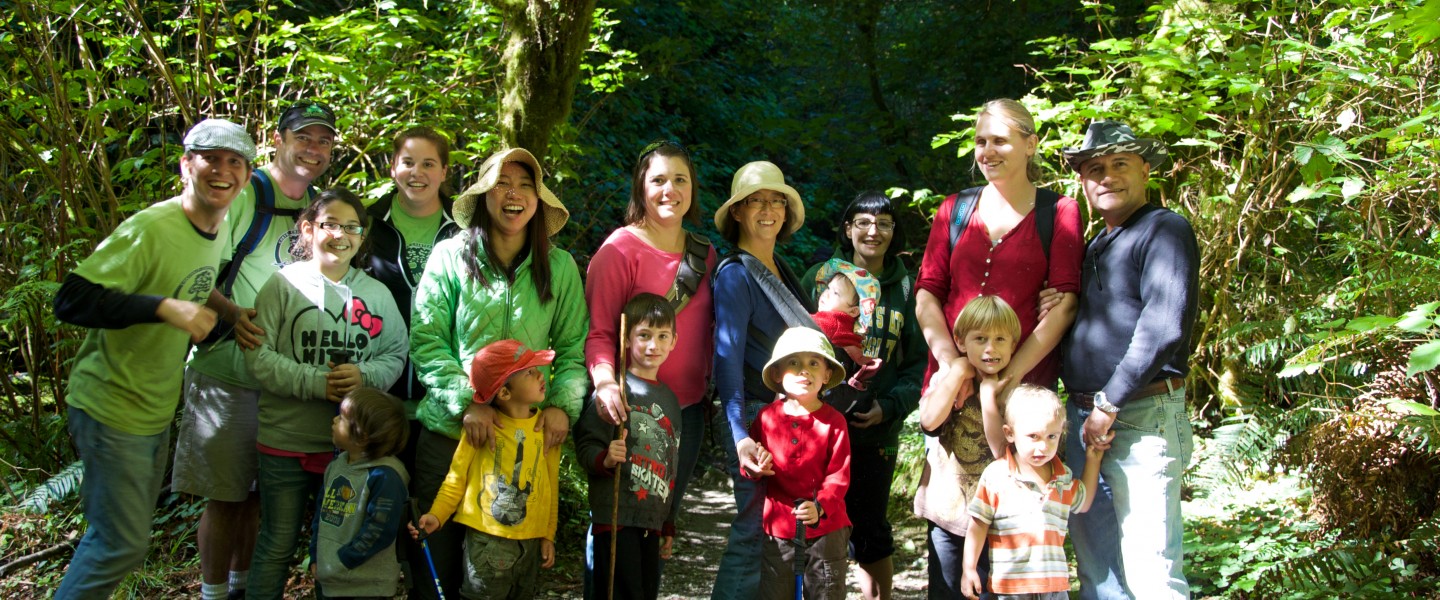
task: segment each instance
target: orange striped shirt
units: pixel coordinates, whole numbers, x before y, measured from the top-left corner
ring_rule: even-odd
[[[1082,505],[1087,492],[1081,482],[1063,464],[1058,457],[1051,460],[1052,480],[1043,486],[1021,476],[1014,458],[1008,451],[1006,459],[993,462],[985,470],[968,508],[970,516],[989,525],[987,543],[991,564],[991,587],[996,594],[1063,592],[1070,590],[1069,569],[1063,546],[1068,529],[1068,515]]]

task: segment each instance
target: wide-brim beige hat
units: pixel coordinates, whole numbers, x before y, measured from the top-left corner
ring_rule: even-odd
[[[832,365],[829,379],[821,391],[831,390],[846,379],[846,371],[836,358],[831,344],[824,334],[817,330],[806,327],[793,327],[786,330],[776,342],[771,358],[767,363],[762,372],[765,385],[774,392],[783,393],[783,389],[773,375],[773,369],[779,368],[779,362],[791,355],[804,352],[812,352],[822,356]]]
[[[729,216],[732,205],[761,190],[773,190],[784,194],[789,200],[785,233],[792,234],[802,226],[805,218],[805,209],[799,193],[792,187],[786,184],[782,173],[778,166],[768,161],[755,161],[742,166],[732,178],[731,197],[718,208],[714,216],[715,225],[722,235],[729,237],[728,227],[735,227],[735,220]]]
[[[478,180],[459,195],[453,205],[453,218],[462,229],[468,229],[475,213],[485,193],[495,187],[503,165],[508,162],[519,162],[530,166],[534,172],[539,195],[546,208],[543,212],[548,237],[553,236],[560,231],[568,220],[569,212],[555,194],[548,189],[544,182],[544,172],[537,159],[529,152],[522,148],[512,148],[499,151],[487,159],[480,168]]]

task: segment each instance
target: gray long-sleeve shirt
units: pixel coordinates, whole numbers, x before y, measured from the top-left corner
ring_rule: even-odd
[[[1186,219],[1167,209],[1148,204],[1140,208],[1123,225],[1101,232],[1088,244],[1082,268],[1082,288],[1076,321],[1063,343],[1062,378],[1068,391],[1082,393],[1104,391],[1109,402],[1122,407],[1136,391],[1154,381],[1187,375],[1190,339],[1197,312],[1199,252],[1193,229]]]

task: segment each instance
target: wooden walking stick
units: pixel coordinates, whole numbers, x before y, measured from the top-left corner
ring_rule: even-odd
[[[606,596],[606,600],[613,600],[618,542],[618,517],[620,501],[620,492],[622,473],[626,463],[616,465],[614,476],[612,504],[609,576],[609,590]],[[621,411],[628,410],[628,405],[626,395],[626,379],[628,374],[626,370],[627,354],[627,342],[628,334],[625,315],[621,313],[620,320],[619,371],[617,375],[620,387]],[[621,440],[625,439],[626,423],[622,421],[617,424],[616,438]]]

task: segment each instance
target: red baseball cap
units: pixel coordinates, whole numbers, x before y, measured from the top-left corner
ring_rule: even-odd
[[[506,339],[490,343],[477,352],[472,360],[470,372],[470,381],[474,391],[473,402],[480,404],[489,403],[511,375],[532,367],[552,364],[556,353],[552,350],[533,351],[517,340]]]

